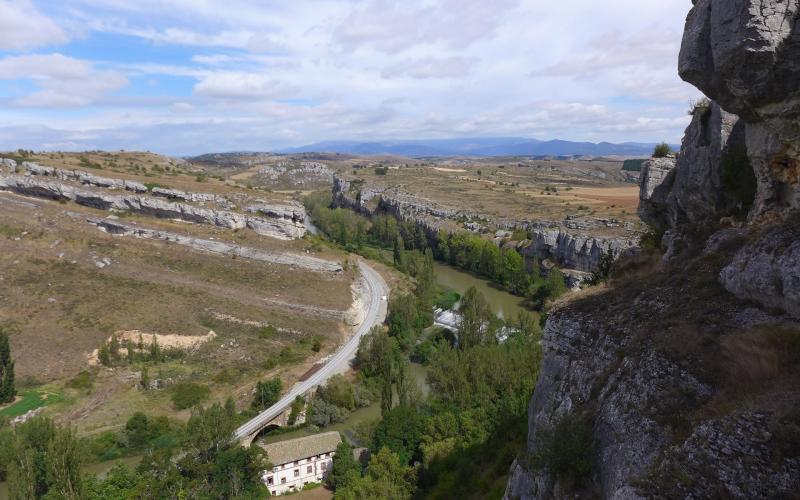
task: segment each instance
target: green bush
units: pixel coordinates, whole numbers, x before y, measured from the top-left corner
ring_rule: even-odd
[[[460,299],[461,298],[460,294],[452,290],[446,290],[441,292],[434,301],[434,305],[439,308],[445,310],[451,310]]]
[[[531,462],[534,467],[547,469],[552,474],[556,476],[565,488],[573,490],[583,486],[591,474],[591,456],[592,450],[591,425],[585,416],[573,413],[566,415],[559,419],[551,429],[542,431],[538,434],[540,445],[538,450],[531,458]]]
[[[94,378],[95,378],[93,373],[84,370],[67,382],[67,387],[74,389],[86,391],[90,391],[93,386]]]
[[[755,199],[757,188],[757,180],[748,156],[746,147],[743,145],[730,146],[721,159],[721,172],[723,189],[746,211],[750,209]]]
[[[662,142],[662,143],[656,145],[653,154],[653,158],[663,158],[667,156],[672,153],[670,146],[666,143]]]
[[[190,408],[206,400],[210,394],[210,390],[208,386],[203,385],[191,382],[182,382],[175,385],[173,389],[172,400],[175,408],[179,410]]]

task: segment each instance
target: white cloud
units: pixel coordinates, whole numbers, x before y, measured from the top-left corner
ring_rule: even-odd
[[[384,69],[381,74],[383,78],[392,78],[405,76],[419,79],[464,77],[469,73],[473,65],[477,62],[477,58],[456,57],[438,58],[429,57],[416,60],[404,60],[390,67]]]
[[[367,45],[380,51],[389,53],[403,50],[415,46],[440,42],[455,49],[463,49],[483,38],[492,36],[504,15],[518,4],[518,0],[441,0],[437,2],[407,2],[395,0],[369,0],[364,7],[355,8],[337,27],[334,33],[335,40],[346,47],[353,48]]]
[[[35,8],[29,0],[0,0],[0,50],[17,51],[26,50],[38,47],[64,43],[68,41],[68,36],[53,20],[45,16]]]
[[[71,143],[130,149],[124,141],[163,151],[275,148],[328,139],[399,138],[498,135],[613,141],[678,140],[686,121],[685,102],[697,92],[679,80],[675,66],[684,18],[689,7],[687,0],[638,0],[542,2],[538,0],[312,0],[289,2],[277,0],[80,0],[43,3],[40,10],[82,37],[80,58],[69,57],[71,45],[59,49],[63,54],[27,55],[25,59],[0,58],[0,78],[4,78],[5,123],[20,127],[46,123],[52,126],[31,137],[44,137],[43,143]],[[118,60],[110,50],[98,50],[92,61],[92,44],[110,42],[131,45]],[[78,110],[49,111],[48,107],[79,106]],[[38,106],[44,109],[17,109],[7,104]],[[20,98],[19,93],[32,85],[35,89]],[[128,77],[134,83],[120,93]]]
[[[54,53],[46,55],[10,56],[0,60],[0,79],[13,80],[30,80],[39,90],[12,100],[13,105],[24,107],[51,107],[55,108],[85,106],[94,102],[111,92],[124,87],[129,81],[118,72],[97,70],[89,62]]]
[[[294,90],[290,85],[262,74],[237,72],[214,72],[204,77],[195,85],[194,89],[197,94],[214,98],[240,100],[273,99],[286,98]]]

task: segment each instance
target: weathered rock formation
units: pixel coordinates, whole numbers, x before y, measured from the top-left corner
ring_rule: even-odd
[[[149,190],[144,184],[133,181],[96,176],[87,172],[79,170],[58,169],[53,167],[43,166],[33,162],[23,162],[21,165],[11,170],[20,173],[26,173],[30,175],[53,177],[63,181],[74,181],[86,185],[104,188],[126,190],[141,193],[145,193]]]
[[[668,158],[654,158],[644,163],[640,180],[640,196],[639,215],[650,225],[659,228],[673,228],[681,225],[707,222],[733,211],[738,203],[735,197],[724,189],[722,165],[725,158],[732,158],[739,152],[746,152],[745,124],[735,115],[725,112],[715,101],[695,108],[692,121],[685,132],[681,150],[676,159]]]
[[[104,210],[116,210],[163,218],[177,219],[189,222],[207,224],[230,229],[248,228],[260,234],[281,239],[293,239],[300,238],[305,234],[304,217],[304,209],[299,205],[264,205],[264,209],[259,212],[265,216],[247,215],[226,210],[211,209],[186,203],[173,202],[143,194],[116,194],[113,190],[103,191],[70,184],[58,177],[60,173],[54,172],[49,176],[59,180],[52,181],[32,175],[12,175],[0,176],[0,189],[15,192],[19,194],[57,200],[72,201],[78,204]],[[116,179],[103,179],[99,181],[93,175],[94,182],[110,181],[116,189],[125,189],[140,192],[133,183]],[[95,182],[92,186],[99,186]]]
[[[800,207],[800,87],[797,83],[800,79],[800,5],[796,0],[697,0],[687,19],[679,62],[679,75],[719,103],[723,109],[747,121],[747,149],[758,180],[758,191],[752,217],[757,217],[767,212]]]
[[[333,193],[334,205],[351,209],[366,215],[373,215],[379,212],[387,213],[402,221],[412,221],[423,229],[431,241],[435,241],[440,230],[446,226],[443,222],[469,220],[482,229],[488,223],[504,229],[520,229],[528,231],[532,236],[532,240],[526,242],[518,249],[523,256],[529,259],[551,260],[560,266],[577,271],[586,273],[596,270],[603,253],[610,251],[619,256],[630,251],[638,245],[638,234],[633,234],[629,237],[593,237],[581,231],[607,227],[613,223],[609,221],[580,221],[569,219],[562,222],[522,221],[488,221],[485,216],[465,210],[450,209],[430,200],[410,195],[399,188],[380,189],[367,185],[354,186],[350,181],[334,176]]]
[[[566,268],[589,273],[597,269],[598,264],[605,253],[611,251],[616,257],[637,249],[637,242],[632,238],[599,238],[578,234],[570,233],[562,229],[541,230],[531,230],[533,238],[518,249],[523,257],[529,258],[548,259]]]
[[[681,76],[714,100],[696,110],[676,159],[649,160],[642,169],[640,214],[647,223],[665,230],[670,249],[665,268],[622,279],[614,287],[563,305],[549,316],[544,332],[542,369],[530,404],[528,445],[513,464],[505,498],[560,498],[585,495],[609,498],[791,498],[800,488],[800,420],[796,411],[800,403],[796,389],[797,361],[790,361],[773,338],[797,339],[800,324],[800,168],[800,3],[796,0],[696,0],[688,17],[679,63]],[[557,430],[573,430],[585,437],[584,450],[591,469],[577,486],[570,471],[557,470],[547,458]]]
[[[89,218],[87,222],[110,234],[172,242],[195,249],[212,253],[232,256],[269,263],[296,267],[321,272],[339,272],[343,269],[339,263],[293,252],[269,252],[257,249],[221,242],[192,237],[166,231],[150,229],[128,224],[124,224],[112,219]]]

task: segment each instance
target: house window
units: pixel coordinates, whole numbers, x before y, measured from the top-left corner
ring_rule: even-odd
[[[273,477],[268,477],[267,479],[267,483],[268,485],[272,485],[274,484],[274,480]]]
[[[313,472],[313,467],[311,466],[307,466],[307,473],[309,474]]]
[[[321,468],[323,471],[327,470],[327,464],[328,463],[324,462],[322,463],[321,464]]]
[[[300,473],[299,469],[295,469],[294,472],[294,477],[299,477],[299,473]]]
[[[286,484],[287,479],[285,478],[287,477],[283,477],[282,479],[281,477],[281,484]]]
[[[276,491],[271,491],[271,495],[274,496],[276,495]]]

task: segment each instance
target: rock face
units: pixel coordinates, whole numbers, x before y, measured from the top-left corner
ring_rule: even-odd
[[[226,243],[187,236],[165,231],[149,229],[125,224],[109,219],[90,218],[87,222],[110,234],[125,236],[132,236],[141,238],[172,242],[199,250],[219,254],[230,255],[247,259],[302,268],[320,272],[339,272],[343,270],[339,263],[329,261],[305,255],[289,252],[270,252]]]
[[[544,330],[542,370],[529,408],[528,445],[513,464],[505,498],[572,498],[569,482],[542,461],[548,437],[567,414],[585,416],[589,427],[585,444],[591,464],[588,490],[578,493],[607,498],[790,498],[800,489],[800,454],[794,444],[800,432],[800,419],[793,417],[800,402],[796,390],[797,366],[787,364],[751,383],[747,370],[759,363],[765,339],[784,331],[795,340],[800,327],[800,99],[800,4],[797,0],[696,0],[688,17],[679,62],[680,74],[714,101],[696,110],[676,160],[652,160],[645,164],[640,179],[640,214],[647,223],[664,230],[672,262],[667,259],[665,271],[655,271],[556,310],[549,317]],[[730,184],[741,185],[747,172],[729,168],[733,157],[749,159],[757,185],[751,211],[738,223],[728,216],[741,216],[746,204]],[[692,245],[704,249],[700,257],[684,250]]]
[[[563,222],[523,221],[492,221],[496,226],[508,229],[524,229],[532,235],[532,239],[524,243],[518,250],[527,259],[549,259],[568,269],[586,273],[596,270],[603,253],[610,250],[618,256],[634,249],[638,244],[638,236],[609,238],[587,236],[580,231],[614,224],[610,221],[578,221],[569,219]],[[410,195],[397,188],[387,189],[377,189],[371,186],[353,186],[351,182],[335,175],[332,194],[335,204],[370,216],[380,211],[390,214],[402,221],[412,221],[423,229],[431,241],[435,241],[446,220],[457,221],[464,219],[485,220],[481,215],[464,210],[455,210],[443,207],[432,201]],[[483,224],[467,223],[465,228],[477,231],[483,228]]]
[[[676,159],[666,158],[654,158],[644,163],[640,180],[640,196],[639,215],[650,225],[659,228],[674,228],[682,225],[701,223],[716,219],[735,208],[736,200],[723,189],[722,161],[725,156],[737,151],[746,151],[745,123],[740,121],[738,116],[725,112],[715,101],[695,109],[692,121],[685,132],[681,150]]]
[[[800,79],[800,6],[796,0],[697,0],[687,19],[679,61],[679,71],[682,78],[696,86],[728,111],[738,115],[748,122],[748,151],[759,181],[759,188],[753,216],[757,217],[769,211],[800,207],[800,87],[797,83]]]
[[[20,194],[57,200],[72,201],[78,204],[104,210],[115,210],[135,213],[162,218],[178,219],[189,222],[207,224],[230,229],[239,229],[248,228],[260,234],[280,239],[300,239],[305,233],[304,218],[297,218],[305,213],[300,206],[283,209],[275,208],[270,215],[261,216],[247,215],[230,211],[205,208],[186,203],[178,203],[140,194],[117,194],[89,189],[58,181],[50,181],[32,176],[9,175],[0,177],[0,190],[8,190]],[[117,186],[125,186],[128,181],[112,180],[118,182]]]
[[[652,158],[643,164],[640,176],[640,201],[638,211],[641,218],[651,226],[664,227],[669,225],[670,199],[670,194],[674,180],[674,170],[676,162],[674,158]]]
[[[720,279],[726,289],[739,297],[757,302],[771,309],[785,311],[800,320],[800,225],[795,217],[783,224],[767,228],[735,254],[733,261],[721,270]]]
[[[561,230],[555,229],[551,230],[534,230],[530,232],[534,238],[523,247],[518,249],[523,257],[543,259],[549,259],[566,268],[589,273],[596,269],[604,253],[609,251],[618,256],[632,251],[639,246],[632,239],[626,238],[597,238],[574,234]]]

